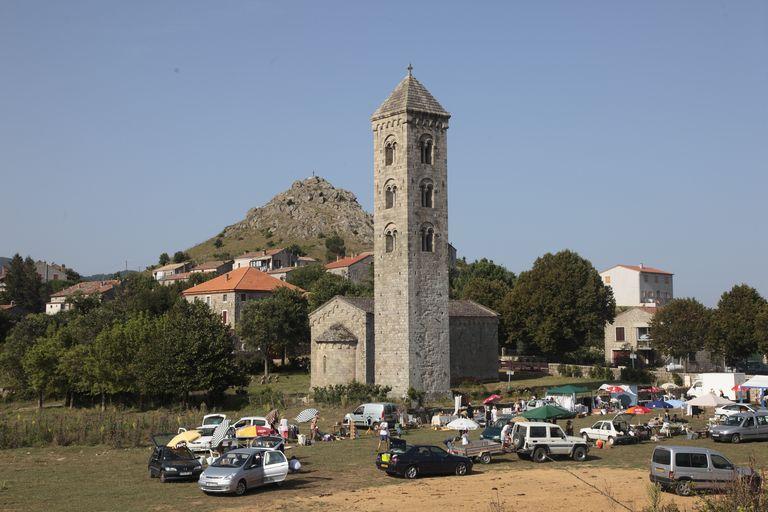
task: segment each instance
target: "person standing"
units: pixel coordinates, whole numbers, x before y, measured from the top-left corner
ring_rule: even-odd
[[[470,444],[468,433],[468,431],[466,430],[462,432],[461,437],[461,442],[462,446],[465,446]]]
[[[312,419],[310,423],[310,437],[312,441],[313,441],[317,440],[319,431],[318,428],[318,417],[317,415],[312,418]]]
[[[500,435],[500,441],[504,447],[509,446],[510,442],[509,436],[512,428],[511,422],[507,422],[502,428]]]
[[[471,402],[468,401],[468,404],[466,410],[467,418],[469,419],[473,419],[474,417],[474,409],[471,403]]]
[[[492,407],[491,414],[491,419],[493,423],[497,423],[496,422],[498,419],[498,411],[496,406],[495,405]]]
[[[389,429],[387,421],[382,421],[379,426],[379,442],[377,446],[377,451],[381,451],[380,450],[382,443],[385,445],[385,449],[389,450]]]

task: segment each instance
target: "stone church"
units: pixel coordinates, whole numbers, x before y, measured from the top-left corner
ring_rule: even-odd
[[[408,74],[371,117],[374,145],[374,298],[335,297],[310,314],[311,336],[311,387],[317,387],[353,381],[391,386],[393,395],[403,396],[411,386],[432,396],[448,395],[451,385],[469,379],[484,381],[498,379],[498,318],[495,312],[474,302],[449,300],[449,262],[447,184],[447,132],[450,115],[413,75],[410,65]]]

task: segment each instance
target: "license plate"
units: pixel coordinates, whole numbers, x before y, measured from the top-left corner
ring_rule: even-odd
[[[180,476],[189,476],[193,473],[191,472],[180,472]]]
[[[383,468],[388,468],[388,464],[380,464],[380,467]]]

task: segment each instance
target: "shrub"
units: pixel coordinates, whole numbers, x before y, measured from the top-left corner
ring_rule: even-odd
[[[593,379],[597,380],[614,381],[614,375],[612,369],[601,365],[597,365],[590,368],[589,373],[589,377]]]
[[[258,390],[249,395],[249,402],[253,405],[257,405],[268,409],[283,408],[285,407],[285,396],[282,391],[274,389],[268,386],[258,388]]]
[[[373,402],[386,400],[391,389],[389,386],[383,386],[376,384],[363,384],[354,381],[348,384],[331,385],[324,387],[316,387],[312,389],[313,397],[315,402],[330,405],[342,405],[352,402]]]
[[[675,385],[679,386],[683,386],[683,379],[681,375],[677,373],[673,373],[672,376],[672,381]]]
[[[623,367],[621,371],[619,380],[632,383],[649,384],[653,382],[653,375],[648,370],[639,368]]]

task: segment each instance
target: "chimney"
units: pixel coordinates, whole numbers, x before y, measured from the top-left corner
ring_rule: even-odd
[[[231,274],[227,273],[225,275],[225,279],[227,282],[230,278],[230,275]]]
[[[644,268],[644,264],[642,262],[639,264],[639,268],[642,269]]]

